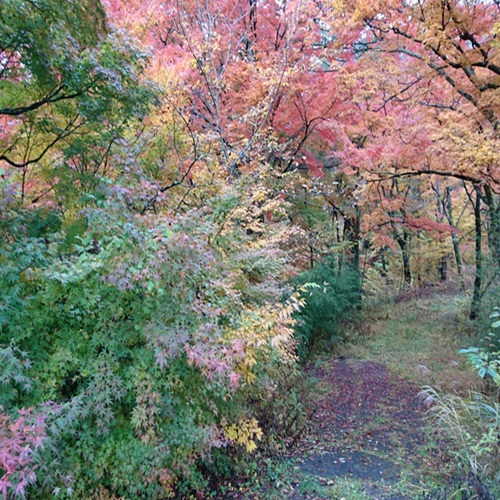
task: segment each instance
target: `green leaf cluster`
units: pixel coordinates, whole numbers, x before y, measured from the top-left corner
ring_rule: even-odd
[[[55,490],[81,495],[104,490],[105,494],[135,498],[145,494],[152,497],[203,485],[199,467],[203,457],[226,443],[222,430],[229,423],[254,415],[250,402],[276,387],[294,365],[280,359],[279,349],[266,344],[252,348],[257,360],[255,388],[241,379],[237,387],[232,381],[246,355],[246,339],[232,339],[232,332],[242,325],[239,300],[230,293],[231,280],[224,282],[226,264],[208,244],[200,219],[194,226],[192,216],[156,217],[154,227],[140,216],[114,209],[111,202],[107,207],[81,210],[86,226],[68,240],[67,230],[72,231],[72,225],[49,224],[54,214],[47,213],[47,223],[32,224],[33,217],[15,217],[4,224],[5,241],[0,248],[0,279],[2,296],[0,346],[2,366],[0,402],[12,416],[22,407],[36,407],[47,414],[48,439],[37,453],[37,492],[49,494]],[[47,409],[47,400],[55,405]]]
[[[15,168],[23,169],[32,164],[38,164],[37,176],[43,166],[43,178],[54,186],[63,203],[67,201],[66,191],[71,184],[84,191],[91,191],[104,173],[104,165],[125,135],[127,124],[143,118],[158,95],[154,87],[142,77],[148,56],[136,47],[128,35],[107,27],[103,5],[99,0],[84,0],[80,2],[70,2],[63,0],[37,0],[29,1],[5,0],[0,3],[0,47],[3,60],[0,69],[0,117],[8,121],[7,133],[0,135],[0,158]]]
[[[305,360],[316,344],[323,341],[332,342],[340,342],[345,338],[341,325],[342,321],[347,319],[353,310],[357,307],[359,299],[359,280],[355,272],[347,267],[339,273],[337,268],[331,260],[325,260],[309,270],[302,273],[295,278],[294,283],[297,288],[308,283],[316,285],[302,292],[302,296],[306,299],[306,305],[295,315],[298,321],[295,328],[295,333],[298,344],[297,349],[301,359]]]
[[[474,367],[480,377],[484,379],[488,377],[500,388],[500,311],[497,306],[489,317],[492,321],[491,326],[491,331],[487,333],[483,341],[483,347],[471,347],[460,350],[460,353],[467,355],[468,362]]]

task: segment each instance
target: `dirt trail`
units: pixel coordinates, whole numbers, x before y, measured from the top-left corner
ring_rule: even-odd
[[[297,461],[296,470],[301,477],[315,477],[322,485],[332,484],[334,479],[341,477],[356,479],[362,482],[365,496],[376,499],[400,499],[411,498],[409,491],[421,481],[423,471],[436,470],[443,459],[438,450],[437,443],[428,441],[424,433],[426,404],[419,396],[419,387],[394,375],[382,364],[370,361],[339,359],[322,364],[319,368],[311,369],[311,375],[319,379],[322,394],[319,398],[311,423],[311,431],[301,444],[300,457]],[[307,493],[298,478],[292,498],[299,499],[324,498],[316,493]]]

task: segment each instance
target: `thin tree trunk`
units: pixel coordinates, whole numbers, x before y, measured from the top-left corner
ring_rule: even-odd
[[[442,223],[444,219],[445,215],[445,201],[441,193],[441,184],[440,179],[437,179],[434,186],[432,183],[432,187],[436,195],[436,219],[438,223]],[[446,282],[448,275],[448,255],[444,254],[440,259],[437,266],[437,269],[440,282]]]
[[[396,233],[396,240],[402,252],[403,272],[403,288],[408,290],[411,286],[412,279],[410,263],[409,242],[410,237],[408,232],[405,228],[402,233]]]
[[[356,285],[357,294],[356,305],[357,308],[360,309],[362,304],[362,283],[361,276],[360,255],[361,247],[360,242],[361,212],[360,208],[356,205],[355,230],[355,236],[356,242],[354,250],[354,261]]]
[[[405,289],[409,289],[411,287],[412,275],[411,277],[410,259],[408,249],[406,243],[402,249],[403,269],[404,285]]]
[[[381,276],[385,278],[386,277],[387,277],[388,272],[386,254],[386,247],[383,247],[380,251],[381,264],[382,268],[380,272]]]
[[[310,269],[313,269],[315,264],[314,251],[314,247],[311,245],[309,245],[309,255],[310,265]]]
[[[481,292],[483,273],[482,237],[481,216],[481,198],[478,187],[475,187],[476,195],[474,206],[475,230],[475,260],[476,268],[472,304],[471,303],[470,319],[475,320],[479,315],[481,303]]]
[[[484,185],[485,200],[488,210],[489,221],[488,230],[488,245],[494,262],[498,269],[500,269],[500,199],[495,205],[495,196],[491,189],[488,185]]]
[[[339,250],[338,254],[337,273],[338,276],[340,276],[342,269],[343,264],[344,252]],[[343,240],[340,235],[339,225],[338,224],[336,229],[337,233],[337,241],[339,245],[343,242]]]
[[[361,287],[361,278],[360,255],[360,236],[361,210],[356,205],[354,217],[348,218],[345,219],[345,235],[349,243],[349,247],[352,252],[352,257],[351,261],[354,274],[354,278],[356,281],[355,285],[357,290],[356,306],[360,309],[362,300]]]
[[[457,229],[454,222],[453,217],[452,205],[451,198],[451,188],[447,186],[446,191],[446,198],[445,202],[443,206],[445,215],[452,229],[451,234],[454,253],[457,270],[460,286],[463,290],[465,288],[465,284],[463,274],[463,266],[462,261],[457,234]]]
[[[438,268],[439,279],[441,283],[447,281],[448,273],[448,256],[444,255],[440,260]]]

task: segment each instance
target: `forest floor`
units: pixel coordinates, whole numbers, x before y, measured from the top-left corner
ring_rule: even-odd
[[[384,364],[372,361],[349,359],[336,359],[312,369],[312,375],[317,378],[322,395],[318,399],[308,435],[300,444],[300,457],[295,450],[294,468],[295,476],[290,485],[294,488],[289,498],[300,499],[325,498],[374,498],[400,500],[412,497],[411,492],[417,492],[427,485],[431,476],[444,468],[447,460],[445,443],[441,442],[426,429],[426,405],[416,385],[392,373]]]
[[[420,497],[448,479],[448,472],[453,467],[449,448],[429,422],[426,401],[421,395],[422,386],[429,385],[444,391],[467,392],[477,381],[458,350],[470,344],[469,329],[463,313],[466,299],[461,295],[433,294],[432,296],[411,298],[387,305],[371,313],[369,326],[365,323],[352,331],[350,341],[343,347],[336,349],[336,355],[324,356],[305,368],[306,376],[315,383],[312,414],[308,428],[299,444],[279,466],[267,467],[267,483],[258,494],[249,493],[245,498],[287,498],[296,500],[329,499],[357,500],[370,499],[385,499],[400,500]]]

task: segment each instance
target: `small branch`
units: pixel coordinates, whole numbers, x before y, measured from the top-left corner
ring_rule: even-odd
[[[53,103],[64,100],[71,99],[75,98],[83,94],[84,90],[70,94],[65,94],[57,96],[63,89],[63,85],[60,85],[50,93],[44,98],[28,106],[24,106],[13,108],[0,108],[0,115],[14,116],[18,116],[30,111],[36,110],[42,106],[49,103]]]

